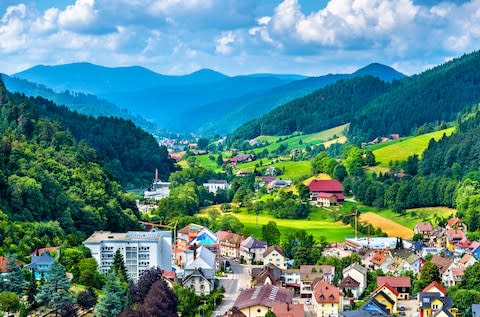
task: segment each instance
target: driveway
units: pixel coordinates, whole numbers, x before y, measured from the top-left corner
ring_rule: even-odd
[[[404,313],[405,311],[405,317],[417,317],[418,315],[418,310],[417,312],[418,305],[418,301],[415,299],[411,300],[401,300],[398,302],[399,310],[401,306],[405,307]]]
[[[219,287],[222,286],[225,288],[224,298],[222,302],[213,313],[213,317],[217,314],[223,315],[227,311],[232,307],[235,301],[238,297],[240,293],[241,288],[245,289],[249,287],[250,277],[250,269],[256,266],[246,265],[242,265],[237,262],[231,261],[230,264],[232,271],[233,272],[226,275],[228,276],[219,278]]]

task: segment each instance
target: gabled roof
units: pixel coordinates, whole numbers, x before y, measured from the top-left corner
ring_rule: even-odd
[[[435,281],[434,281],[431,283],[422,290],[422,292],[426,293],[433,289],[434,288],[439,289],[437,290],[441,291],[444,296],[447,294],[447,289],[442,286],[439,282]]]
[[[209,229],[205,227],[198,234],[196,238],[189,242],[189,245],[194,245],[195,243],[198,245],[214,245],[217,243],[218,239],[216,235]]]
[[[59,250],[62,247],[58,246],[53,246],[55,247],[50,247],[40,248],[35,250],[31,252],[31,255],[41,255],[47,252],[51,253],[51,252]]]
[[[226,312],[223,316],[224,317],[248,317],[240,311],[237,307],[232,307],[231,309]]]
[[[460,218],[456,217],[455,217],[448,220],[447,225],[450,227],[452,227],[459,223],[463,223],[463,222]]]
[[[376,291],[375,296],[381,295],[379,296],[382,296],[384,298],[393,305],[395,304],[395,302],[387,293],[382,290],[381,290],[377,292]]]
[[[252,278],[254,281],[254,285],[258,286],[263,285],[264,285],[268,277],[268,279],[270,279],[272,285],[281,285],[281,270],[277,267],[274,265],[268,265],[262,268],[253,268],[252,271]]]
[[[359,286],[361,284],[350,276],[348,274],[346,277],[341,280],[338,284],[339,287],[344,288],[355,288]]]
[[[200,225],[192,223],[186,226],[178,231],[180,233],[185,234],[189,234],[194,232],[197,233],[201,231],[204,227]]]
[[[375,253],[371,259],[370,262],[374,264],[375,265],[382,265],[385,261],[387,257],[387,255],[382,252],[375,252]]]
[[[304,306],[303,304],[295,304],[281,303],[277,303],[272,305],[272,311],[276,316],[277,317],[305,317]]]
[[[313,291],[314,297],[316,302],[319,303],[339,303],[341,299],[340,297],[343,296],[343,295],[338,287],[336,287],[325,280],[321,280],[315,284]]]
[[[430,308],[434,300],[440,300],[443,304],[444,308],[449,309],[454,306],[451,298],[447,296],[443,296],[439,293],[430,293],[420,292],[419,294],[419,298],[420,308],[424,309],[425,308]]]
[[[301,265],[299,270],[301,274],[320,273],[327,275],[334,274],[334,269],[336,268],[330,265]]]
[[[271,308],[273,304],[278,303],[291,303],[293,296],[293,292],[276,286],[268,285],[263,285],[263,286],[247,289],[241,292],[237,298],[233,306],[241,309],[255,305],[259,305]]]
[[[265,257],[267,256],[274,251],[277,251],[281,256],[285,257],[284,251],[283,248],[277,245],[274,245],[267,248],[263,255]]]
[[[31,264],[30,262],[27,266],[28,269],[36,269],[34,268],[38,265],[49,265],[53,264],[54,260],[54,259],[48,252],[41,255],[39,256],[33,255],[31,259]]]
[[[452,264],[453,260],[449,258],[444,257],[437,255],[433,255],[435,256],[432,256],[431,262],[435,264],[439,269],[440,274],[443,275],[451,264]]]
[[[309,185],[309,190],[312,192],[337,192],[341,193],[343,191],[343,187],[341,183],[337,180],[313,180]]]
[[[251,236],[250,236],[241,242],[241,246],[242,246],[249,249],[264,248],[268,247],[267,246],[267,242],[265,241],[261,241],[256,239]]]
[[[191,257],[191,259],[187,262],[185,266],[185,270],[193,270],[198,268],[207,269],[215,269],[215,254],[214,254],[207,248],[202,246],[196,249],[196,258]]]
[[[424,223],[420,223],[415,226],[415,231],[420,232],[431,232],[433,229],[433,227],[431,223],[430,222],[426,222]]]
[[[375,298],[371,297],[365,304],[361,306],[360,310],[363,311],[367,312],[371,314],[371,316],[389,316],[389,310],[385,307],[387,306],[383,304],[376,300]]]
[[[411,281],[410,277],[404,277],[384,276],[378,276],[377,279],[377,287],[379,287],[385,284],[387,284],[395,288],[410,288],[411,286]]]
[[[200,268],[199,268],[197,269],[196,269],[190,274],[183,279],[182,283],[185,284],[192,278],[195,277],[199,277],[206,281],[210,284],[212,284],[212,283],[204,274]]]
[[[343,272],[344,276],[346,272],[353,269],[359,272],[363,275],[366,275],[368,271],[367,268],[363,267],[363,266],[356,262],[350,265],[343,270]]]
[[[382,290],[384,287],[388,289],[395,295],[398,297],[399,295],[398,291],[390,285],[388,284],[383,284],[376,288],[378,289],[374,290],[372,294],[376,294],[380,292],[384,292]]]

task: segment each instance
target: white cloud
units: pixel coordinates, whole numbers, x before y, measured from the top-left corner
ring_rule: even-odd
[[[230,54],[233,50],[233,47],[231,46],[235,41],[235,36],[232,31],[227,31],[229,32],[223,32],[216,42],[216,52],[220,54],[226,55]]]

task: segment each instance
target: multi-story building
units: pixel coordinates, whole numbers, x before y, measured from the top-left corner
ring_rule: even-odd
[[[223,231],[217,232],[219,244],[220,255],[227,258],[234,259],[240,259],[240,245],[243,239],[241,235],[235,233]]]
[[[263,255],[267,248],[267,242],[258,240],[250,236],[242,241],[240,245],[240,257],[246,261],[250,263],[255,262],[263,262]]]
[[[125,233],[114,233],[107,231],[96,231],[92,235],[82,243],[90,249],[92,256],[98,263],[100,272],[104,273],[108,272],[112,263],[114,254],[118,249],[123,256],[129,277],[135,281],[147,270],[151,268],[156,267],[166,271],[171,271],[172,253],[172,236],[170,231],[154,231],[150,232],[132,231]]]
[[[218,190],[223,190],[225,191],[229,189],[229,185],[227,181],[225,180],[212,180],[214,179],[210,180],[206,183],[203,184],[204,188],[207,190],[211,193],[216,194]]]
[[[316,313],[318,317],[338,317],[343,310],[343,298],[344,294],[336,287],[325,280],[319,280],[313,284],[313,303]]]

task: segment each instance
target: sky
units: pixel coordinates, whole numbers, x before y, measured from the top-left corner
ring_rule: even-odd
[[[89,62],[111,67],[137,65],[165,74],[186,74],[202,68],[209,68],[231,75],[254,73],[282,73],[312,75],[331,73],[349,72],[374,62],[387,64],[409,75],[414,74],[468,52],[478,50],[480,45],[480,0],[240,0],[0,0],[0,72],[11,74],[39,64],[50,65],[78,62]]]

